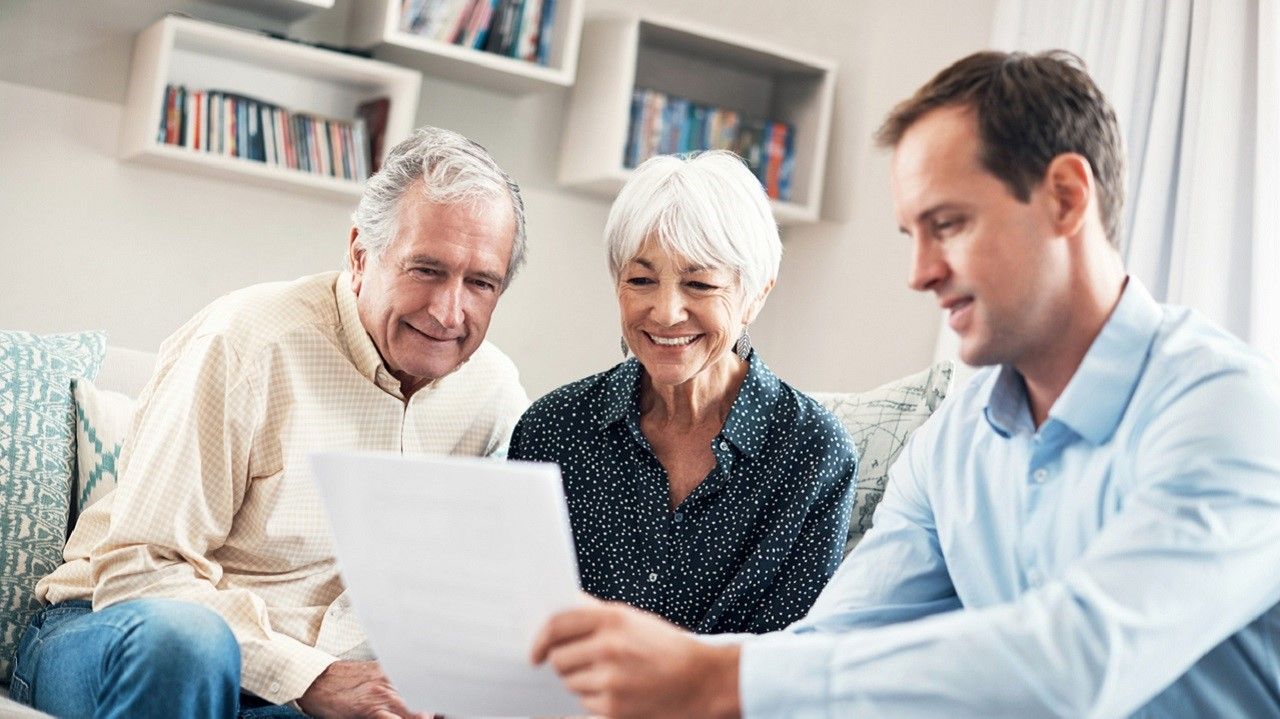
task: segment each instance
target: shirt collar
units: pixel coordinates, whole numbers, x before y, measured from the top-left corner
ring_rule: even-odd
[[[762,428],[768,421],[781,390],[781,382],[753,350],[748,361],[748,372],[726,419],[721,435],[747,456],[753,456],[764,447],[767,433]]]
[[[638,389],[641,366],[636,358],[632,357],[616,367],[609,375],[606,380],[600,424],[602,429],[624,419],[634,410],[638,416]]]
[[[1146,364],[1150,348],[1160,324],[1162,315],[1160,306],[1136,277],[1130,276],[1118,303],[1061,395],[1050,410],[1049,416],[1064,424],[1095,446],[1104,443],[1113,435],[1122,418]],[[1006,438],[1011,435],[1021,416],[1027,413],[1025,387],[1019,373],[1010,366],[1003,366],[994,381],[985,414],[993,429]]]
[[[772,415],[772,409],[781,392],[781,382],[759,357],[753,350],[748,360],[748,370],[719,435],[730,442],[745,455],[752,456],[764,447],[767,436],[760,428]],[[630,417],[639,418],[639,385],[642,365],[633,357],[617,367],[606,380],[603,411],[600,424],[603,428]]]
[[[351,361],[362,376],[379,385],[379,370],[385,371],[381,356],[359,317],[356,295],[352,289],[352,277],[349,271],[342,271],[336,279],[335,292],[341,335],[346,343]]]

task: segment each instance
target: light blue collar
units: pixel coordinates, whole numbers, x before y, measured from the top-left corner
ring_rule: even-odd
[[[1161,307],[1136,277],[1130,276],[1118,303],[1061,395],[1050,410],[1049,416],[1094,445],[1104,444],[1116,430],[1148,361],[1149,351],[1162,319]],[[1021,422],[1030,422],[1025,386],[1021,376],[1012,366],[1003,366],[995,379],[984,413],[988,422],[997,433],[1008,438]]]

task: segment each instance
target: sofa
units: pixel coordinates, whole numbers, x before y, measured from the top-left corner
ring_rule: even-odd
[[[25,624],[38,607],[33,595],[34,584],[60,563],[62,546],[78,512],[111,490],[115,483],[115,466],[137,398],[153,371],[156,358],[152,353],[107,346],[104,334],[95,332],[41,336],[0,330],[0,566],[0,675],[7,686],[12,659]],[[938,408],[951,387],[953,366],[942,361],[922,371],[863,393],[812,393],[842,421],[859,453],[860,466],[845,553],[850,552],[870,527],[872,516],[886,485],[888,469],[910,435]],[[18,711],[16,707],[0,705],[0,717]]]

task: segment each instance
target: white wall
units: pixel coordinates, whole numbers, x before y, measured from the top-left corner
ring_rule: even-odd
[[[104,327],[115,344],[151,349],[195,311],[221,293],[254,282],[288,278],[336,267],[345,242],[351,203],[315,199],[117,161],[117,137],[134,33],[169,9],[249,27],[280,27],[217,3],[143,0],[5,0],[0,13],[0,327],[41,332]],[[892,379],[930,362],[939,322],[932,302],[905,289],[908,246],[895,230],[887,179],[888,156],[873,148],[869,136],[888,109],[948,62],[986,45],[995,0],[788,0],[587,0],[587,12],[636,8],[714,26],[835,59],[840,65],[823,223],[786,230],[782,278],[751,334],[772,367],[789,382],[806,389],[861,389]],[[515,358],[532,395],[606,367],[617,359],[616,309],[599,242],[609,202],[557,187],[555,170],[566,96],[562,91],[516,99],[426,78],[417,120],[458,130],[486,145],[525,188],[531,248],[530,264],[500,304],[489,336]],[[340,42],[347,4],[340,0],[337,7],[294,25],[294,34]]]

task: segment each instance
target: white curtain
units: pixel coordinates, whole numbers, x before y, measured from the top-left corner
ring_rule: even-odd
[[[997,49],[1035,51],[1062,47],[1079,55],[1116,109],[1127,149],[1127,191],[1122,245],[1127,266],[1160,300],[1194,308],[1280,362],[1280,0],[999,0],[991,42]],[[956,339],[944,323],[938,346],[939,356],[955,357]]]

